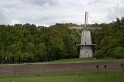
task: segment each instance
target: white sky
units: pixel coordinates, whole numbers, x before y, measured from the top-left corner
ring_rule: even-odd
[[[87,11],[89,12],[89,23],[108,23],[114,21],[112,20],[116,20],[116,17],[120,18],[124,16],[124,0],[0,0],[0,24],[12,24],[19,23],[23,24],[28,23],[39,25],[52,25],[58,23],[70,23],[83,24],[84,22],[84,12]]]

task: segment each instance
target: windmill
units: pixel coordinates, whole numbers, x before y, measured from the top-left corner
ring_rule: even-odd
[[[93,56],[93,46],[95,46],[95,44],[92,44],[91,33],[91,31],[89,30],[94,29],[102,29],[100,28],[93,28],[87,27],[88,19],[88,12],[85,12],[85,22],[84,27],[68,27],[71,29],[81,29],[82,30],[81,35],[81,43],[76,45],[79,47],[80,47],[80,53],[79,58],[92,58]]]

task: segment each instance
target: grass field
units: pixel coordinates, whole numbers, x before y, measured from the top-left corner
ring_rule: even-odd
[[[116,61],[120,61],[124,62],[124,59],[109,59],[111,58],[103,59],[84,59],[75,58],[71,59],[65,59],[57,60],[46,62],[30,63],[26,63],[16,64],[0,64],[0,66],[4,66],[15,65],[27,65],[40,64],[70,64],[83,63],[89,63],[102,62],[107,62]]]
[[[93,74],[86,74],[86,72],[83,73],[85,74],[82,74],[83,72],[82,73],[78,72],[72,73],[66,72],[68,73],[58,73],[60,72],[52,74],[48,74],[41,76],[30,77],[32,76],[28,77],[23,77],[7,78],[0,78],[0,82],[124,82],[124,73],[120,72],[113,72],[105,74],[104,73],[96,74],[97,73]],[[88,70],[87,73],[89,73]]]
[[[74,59],[62,59],[62,60],[55,60],[55,61],[51,61],[51,62],[45,62],[43,64],[71,64],[71,63],[93,63],[93,62],[95,63],[95,62],[111,62],[111,61],[124,61],[124,59],[110,59],[110,58],[106,58],[106,59],[79,59],[79,58],[74,58]],[[39,63],[40,64],[40,63]],[[41,64],[42,64],[42,63]]]
[[[43,72],[27,73],[7,73],[9,74],[5,73],[0,73],[0,82],[124,82],[124,72],[119,68],[120,69],[109,70],[111,69],[105,70],[101,70],[100,68],[99,72],[99,74],[97,70],[90,70],[70,71],[54,72]],[[0,66],[6,66],[11,65],[9,66],[18,65],[25,65],[32,64],[30,65],[37,64],[65,64],[82,63],[87,63],[104,62],[119,61],[124,62],[124,59],[81,59],[75,58],[77,59],[66,59],[53,61],[47,62],[33,63],[17,64],[3,64]]]

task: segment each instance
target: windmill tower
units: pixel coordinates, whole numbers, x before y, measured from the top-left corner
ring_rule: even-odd
[[[91,34],[90,30],[93,29],[102,29],[100,28],[93,28],[87,27],[88,21],[88,12],[85,12],[85,22],[84,27],[70,27],[70,29],[81,29],[82,30],[81,35],[81,44],[77,44],[78,47],[80,47],[80,53],[79,58],[92,58],[93,56],[93,46],[95,46],[95,44],[92,44]]]
[[[82,27],[81,40],[81,44],[77,45],[80,47],[80,53],[79,58],[92,58],[93,56],[93,49],[92,49],[94,45],[93,43],[92,45],[91,34],[90,30],[87,26],[88,18],[88,12],[85,12],[85,23],[83,29]]]

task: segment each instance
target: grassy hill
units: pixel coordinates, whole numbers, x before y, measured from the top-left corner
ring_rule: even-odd
[[[98,74],[98,70],[82,70],[72,71],[74,70],[69,71],[53,72],[41,72],[25,73],[18,73],[12,72],[14,73],[0,73],[0,82],[124,82],[124,76],[123,72],[124,73],[120,67],[119,69],[115,69],[113,70],[107,69],[105,73],[105,70],[100,70]],[[47,62],[32,63],[16,64],[3,64],[0,66],[6,66],[11,65],[9,66],[18,65],[34,65],[39,64],[37,65],[42,64],[40,65],[49,64],[72,64],[89,63],[106,62],[124,62],[124,59],[83,59],[76,58],[72,59],[65,59],[53,61]]]
[[[102,62],[109,62],[120,61],[124,62],[124,59],[112,59],[108,58],[104,59],[95,59],[97,58],[93,59],[84,59],[74,58],[72,59],[64,59],[51,61],[47,62],[42,62],[32,63],[28,63],[14,64],[1,64],[0,66],[4,66],[13,65],[29,65],[42,64],[76,64],[85,63],[89,63]]]

